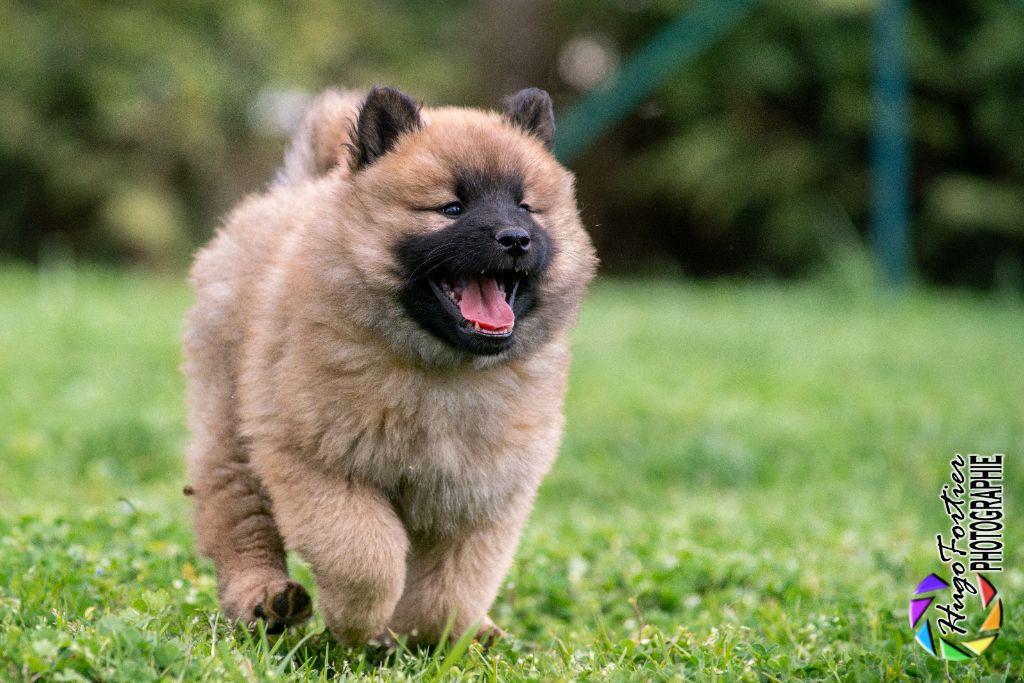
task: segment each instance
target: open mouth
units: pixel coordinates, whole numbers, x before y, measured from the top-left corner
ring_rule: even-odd
[[[522,274],[510,270],[469,276],[451,276],[437,281],[429,280],[431,287],[443,306],[456,320],[464,332],[492,338],[506,338],[511,336],[515,323],[514,305]]]

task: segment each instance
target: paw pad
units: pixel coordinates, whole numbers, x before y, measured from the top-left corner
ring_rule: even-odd
[[[309,595],[303,586],[293,581],[289,581],[279,588],[269,588],[265,599],[254,608],[254,616],[266,622],[266,633],[280,633],[288,626],[304,620],[309,617],[312,611],[312,602]]]

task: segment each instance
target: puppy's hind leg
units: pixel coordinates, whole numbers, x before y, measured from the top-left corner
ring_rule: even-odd
[[[242,449],[238,445],[229,452],[194,452],[191,458],[191,491],[195,501],[195,529],[200,550],[213,560],[217,571],[218,589],[222,610],[229,618],[251,624],[259,618],[265,621],[269,632],[281,631],[286,626],[306,619],[311,613],[311,600],[303,587],[288,577],[284,545],[272,514],[269,500],[249,467]],[[192,449],[201,449],[204,444],[198,438]]]

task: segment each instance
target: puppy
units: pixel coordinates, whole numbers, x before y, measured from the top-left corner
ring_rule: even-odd
[[[407,634],[413,642],[437,642],[451,620],[453,638],[473,628],[482,639],[499,632],[487,615],[511,560],[539,484],[555,458],[561,436],[569,354],[568,336],[597,260],[578,216],[572,176],[551,154],[555,120],[549,95],[527,88],[508,99],[503,113],[457,108],[422,108],[396,89],[376,87],[364,96],[332,90],[316,98],[271,189],[242,201],[195,260],[191,280],[197,300],[187,315],[184,345],[191,441],[188,464],[198,546],[215,563],[222,609],[232,620],[265,620],[272,631],[305,619],[311,612],[310,596],[287,573],[285,551],[294,550],[309,564],[319,590],[318,607],[337,641],[354,646],[389,634]]]

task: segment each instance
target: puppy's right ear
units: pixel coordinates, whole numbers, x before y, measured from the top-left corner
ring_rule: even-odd
[[[401,135],[420,128],[419,106],[409,97],[395,88],[387,87],[374,87],[367,96],[359,111],[354,144],[354,166],[356,170],[360,169],[371,164],[390,150]]]
[[[548,150],[552,150],[554,145],[555,124],[552,100],[547,92],[538,88],[526,88],[505,99],[506,111],[506,116],[511,123],[542,141]]]

